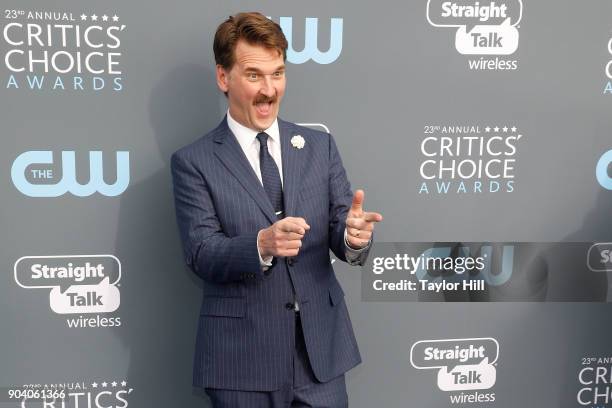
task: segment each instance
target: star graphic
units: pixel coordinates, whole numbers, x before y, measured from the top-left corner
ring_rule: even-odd
[[[494,131],[497,132],[499,132],[499,127],[495,126],[497,127],[494,127]]]
[[[98,17],[98,16],[94,14],[91,16],[91,20],[93,21],[97,21]]]
[[[102,18],[103,21],[108,21],[108,16],[107,15],[103,15]]]
[[[91,384],[93,388],[97,388],[98,384],[95,382]]]
[[[121,382],[121,384],[124,388],[127,384],[127,383],[125,380]]]
[[[517,129],[514,125],[511,129],[512,132],[516,132]]]
[[[117,22],[119,19],[120,18],[116,15],[113,15],[112,20],[115,22]]]
[[[108,386],[107,385],[107,383],[106,382],[102,382],[101,386],[102,385],[104,387]]]
[[[487,126],[486,128],[485,126],[485,132],[488,132],[486,133],[490,132],[491,128]]]
[[[117,386],[117,382],[114,381],[111,383],[112,387],[116,387]]]
[[[80,16],[82,21],[88,20],[87,19],[87,15],[83,14]]]
[[[502,128],[503,132],[507,132],[508,131],[508,127],[506,126],[505,126]]]

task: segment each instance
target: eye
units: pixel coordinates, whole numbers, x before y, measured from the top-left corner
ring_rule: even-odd
[[[247,79],[250,81],[257,81],[259,77],[257,73],[253,72],[249,72],[248,74],[247,72]]]
[[[277,71],[273,73],[273,76],[276,78],[282,78],[284,75],[284,71]]]

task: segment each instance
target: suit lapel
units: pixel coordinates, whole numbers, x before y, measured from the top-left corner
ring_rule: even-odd
[[[274,210],[266,193],[261,183],[253,170],[237,140],[227,125],[227,119],[225,116],[217,129],[217,133],[214,138],[215,142],[215,155],[223,162],[226,167],[240,183],[257,204],[271,223],[276,221]]]
[[[281,144],[281,151],[283,170],[283,194],[284,200],[285,216],[299,216],[295,211],[297,204],[297,198],[299,194],[303,172],[301,172],[307,156],[308,143],[301,149],[292,146],[291,142],[291,138],[297,134],[292,128],[289,123],[278,119]]]

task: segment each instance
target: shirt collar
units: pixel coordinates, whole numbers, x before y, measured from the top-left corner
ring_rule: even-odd
[[[235,120],[230,114],[229,109],[227,110],[227,122],[228,126],[237,139],[243,150],[250,148],[259,132],[244,126]],[[264,130],[273,141],[280,144],[280,136],[279,131],[278,120],[276,117],[270,127]]]

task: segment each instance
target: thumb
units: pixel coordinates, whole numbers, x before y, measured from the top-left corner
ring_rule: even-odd
[[[362,206],[364,199],[364,191],[360,189],[359,189],[355,191],[352,202],[351,209],[353,211],[362,211]]]

